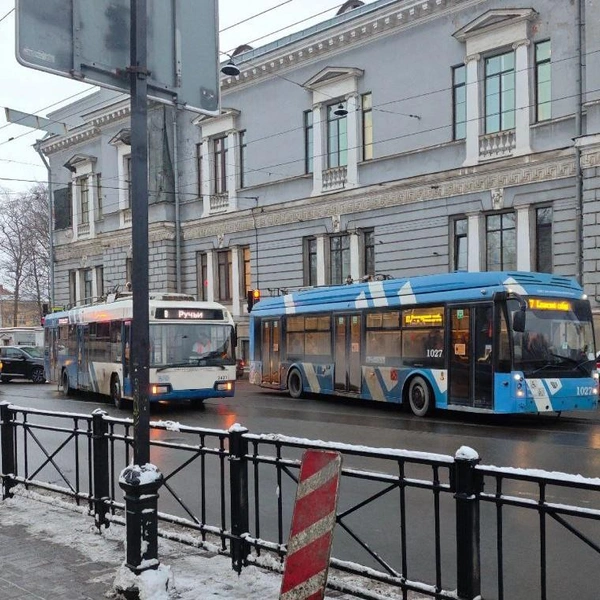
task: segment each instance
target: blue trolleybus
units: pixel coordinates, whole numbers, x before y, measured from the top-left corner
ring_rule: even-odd
[[[598,388],[591,306],[577,282],[556,275],[526,272],[473,272],[424,276],[309,289],[277,297],[264,297],[250,313],[250,380],[253,384],[289,392],[294,399],[305,393],[330,394],[409,405],[415,415],[424,416],[436,408],[502,414],[556,412],[597,408]]]
[[[234,320],[228,310],[219,304],[211,302],[197,302],[194,297],[178,294],[156,294],[149,297],[149,373],[150,381],[149,402],[170,402],[186,400],[198,403],[209,397],[234,396],[236,373]],[[58,384],[65,396],[75,390],[90,391],[109,396],[117,407],[133,397],[129,350],[131,346],[132,318],[132,298],[130,294],[120,297],[113,294],[106,303],[78,307],[67,311],[50,314],[45,317],[45,370],[47,379]]]

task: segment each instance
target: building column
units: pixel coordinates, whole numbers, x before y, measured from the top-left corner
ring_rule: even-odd
[[[515,52],[515,149],[514,156],[531,153],[530,140],[530,105],[529,82],[528,54],[529,40],[522,40],[512,45]]]
[[[322,193],[324,156],[323,147],[323,106],[320,102],[313,106],[313,189],[312,196],[319,195]]]
[[[207,275],[208,285],[206,291],[206,299],[211,302],[215,301],[215,271],[214,266],[215,252],[212,250],[207,250],[206,254],[207,256]]]
[[[237,189],[239,153],[239,132],[236,130],[231,130],[227,132],[226,176],[227,178],[228,202],[228,210],[233,211],[237,210]]]
[[[210,215],[211,179],[213,171],[213,165],[211,161],[211,155],[210,150],[211,142],[210,138],[206,137],[202,139],[201,149],[202,173],[201,190],[203,206],[203,211],[202,218]]]
[[[317,251],[317,285],[321,286],[326,284],[325,275],[326,270],[325,267],[325,242],[326,238],[323,234],[316,237]]]
[[[354,93],[348,96],[346,100],[348,113],[347,118],[347,158],[348,156],[346,187],[358,187],[358,164],[361,152],[359,130],[361,113],[358,94]]]
[[[80,219],[80,188],[78,184],[78,178],[74,172],[71,179],[72,189],[72,220],[73,240],[78,240],[78,227]]]
[[[95,237],[95,223],[97,215],[97,177],[96,173],[90,173],[88,176],[88,188],[89,210],[89,225],[90,237]]]
[[[517,238],[516,242],[517,266],[518,271],[531,271],[531,243],[530,220],[529,206],[516,207],[517,219],[516,228]]]
[[[476,54],[467,57],[465,61],[466,67],[466,154],[463,166],[474,165],[478,163],[479,157],[479,130],[480,126],[479,103],[479,90],[478,71],[480,55]]]
[[[355,282],[360,280],[361,277],[360,272],[360,251],[359,236],[358,232],[351,232],[350,235],[350,274],[352,278]]]
[[[468,256],[467,267],[469,272],[477,272],[481,271],[481,259],[480,236],[479,214],[468,215],[468,230],[467,234],[468,244]]]
[[[241,315],[241,295],[240,291],[241,287],[240,275],[241,271],[240,267],[240,263],[244,264],[240,249],[237,245],[230,247],[232,260],[232,312],[233,316],[237,317]]]

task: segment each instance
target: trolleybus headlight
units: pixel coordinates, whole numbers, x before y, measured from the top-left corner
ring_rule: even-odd
[[[593,378],[597,380],[600,378],[600,375],[598,371],[597,370],[593,372]],[[0,366],[1,368],[1,364],[0,362]]]
[[[517,373],[514,376],[515,381],[523,381],[523,376],[521,374]]]
[[[151,393],[154,395],[165,394],[169,392],[170,390],[170,386],[166,385],[159,385],[155,384],[151,386]]]
[[[233,389],[233,383],[230,381],[226,381],[224,382],[218,382],[216,385],[216,390],[221,391],[232,391]]]

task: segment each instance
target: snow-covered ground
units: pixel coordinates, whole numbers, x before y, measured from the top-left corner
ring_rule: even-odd
[[[159,573],[147,571],[149,580],[139,587],[141,600],[201,600],[215,598],[230,600],[244,599],[276,600],[279,596],[281,575],[250,565],[239,575],[232,570],[229,558],[210,551],[159,538],[159,557],[164,574],[171,574],[172,586],[167,596]],[[118,574],[129,573],[127,569],[119,568],[125,557],[124,541],[125,527],[114,524],[98,533],[90,516],[86,514],[86,507],[79,508],[58,499],[18,489],[14,498],[0,502],[0,526],[18,525],[25,526],[32,536],[46,538],[56,544],[76,550],[93,562],[113,564],[115,568],[114,573],[103,576],[107,591],[111,589]],[[328,592],[326,597],[342,600],[351,600],[351,596],[337,592]],[[402,597],[388,594],[379,597],[390,600]]]

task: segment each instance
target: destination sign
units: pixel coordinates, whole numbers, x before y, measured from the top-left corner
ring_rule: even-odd
[[[223,319],[223,311],[219,309],[176,308],[157,308],[155,317],[158,319],[178,320],[189,321],[204,321],[208,320],[213,321],[217,320],[222,321]]]
[[[529,308],[533,310],[544,310],[567,311],[572,311],[572,306],[570,302],[566,300],[558,299],[550,299],[532,298],[528,298],[528,304]]]
[[[438,326],[443,325],[443,308],[433,308],[429,309],[414,309],[410,311],[403,311],[403,323],[405,327],[411,327],[431,325]]]

